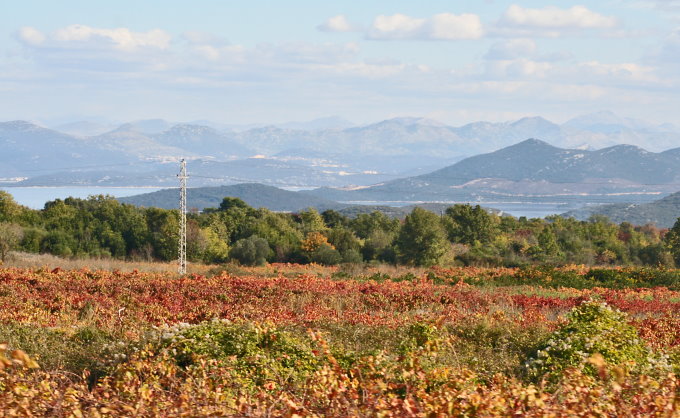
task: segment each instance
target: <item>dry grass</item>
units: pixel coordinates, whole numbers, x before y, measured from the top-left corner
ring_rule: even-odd
[[[255,267],[242,266],[232,263],[217,265],[210,265],[195,263],[188,263],[187,270],[189,274],[198,274],[211,276],[224,271],[234,275],[246,275],[266,277],[276,277],[282,275],[288,277],[296,277],[300,275],[312,275],[320,277],[330,277],[335,274],[342,273],[349,277],[365,277],[377,274],[397,277],[409,274],[419,277],[427,273],[428,269],[420,267],[398,266],[386,264],[350,264],[335,266],[325,266],[314,264],[303,265],[274,263]],[[63,258],[48,254],[41,254],[18,252],[12,252],[2,266],[6,267],[27,268],[44,268],[53,269],[58,267],[64,270],[77,270],[82,269],[129,272],[136,270],[142,272],[175,274],[178,266],[176,262],[132,261],[109,258]]]
[[[44,268],[53,269],[58,267],[64,270],[78,270],[83,268],[87,268],[91,270],[97,270],[129,272],[136,270],[143,272],[156,273],[177,273],[177,263],[120,260],[109,258],[62,258],[47,254],[40,254],[12,252],[3,265],[6,267],[29,268]],[[214,269],[218,266],[189,263],[187,267],[188,273],[205,274]]]

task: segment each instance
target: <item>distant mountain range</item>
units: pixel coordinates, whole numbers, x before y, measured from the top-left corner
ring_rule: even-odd
[[[480,122],[454,127],[430,119],[403,117],[357,127],[339,117],[266,126],[230,126],[206,121],[178,124],[159,119],[143,120],[117,125],[89,122],[60,125],[63,132],[23,121],[0,122],[0,186],[170,186],[176,183],[177,160],[188,158],[191,186],[212,186],[251,182],[287,188],[321,188],[310,195],[338,201],[479,201],[550,199],[570,202],[585,196],[585,203],[626,201],[643,202],[676,191],[673,184],[678,181],[677,163],[680,149],[664,151],[680,145],[680,128],[668,124],[658,125],[616,116],[609,111],[576,117],[563,124],[556,124],[540,117],[529,117],[502,123]],[[520,142],[528,138],[539,138],[543,141]],[[619,146],[623,142],[636,146]]]
[[[558,148],[540,140],[530,139],[497,151],[468,158],[447,167],[423,175],[394,180],[375,185],[348,189],[322,188],[306,192],[312,195],[329,199],[359,203],[363,201],[471,201],[475,202],[546,201],[570,203],[576,199],[584,203],[631,202],[647,202],[680,189],[680,149],[674,149],[660,153],[649,152],[635,146],[620,145],[594,151]]]

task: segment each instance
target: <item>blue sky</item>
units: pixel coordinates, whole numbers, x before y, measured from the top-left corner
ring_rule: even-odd
[[[624,116],[675,123],[680,105],[680,0],[612,0],[575,2],[501,1],[284,1],[133,1],[119,0],[115,2],[3,0],[0,23],[0,120],[29,119],[55,123],[92,116],[119,121],[157,117],[175,121],[203,119],[232,124],[308,120],[335,114],[361,124],[396,116],[425,116],[456,125],[477,120],[503,121],[538,114],[558,122],[583,113],[607,109]]]

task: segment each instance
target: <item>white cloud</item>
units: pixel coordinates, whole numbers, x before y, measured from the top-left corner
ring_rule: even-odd
[[[428,18],[416,18],[401,14],[397,14],[389,16],[381,15],[376,17],[367,34],[368,39],[393,40],[449,40],[480,39],[484,34],[484,29],[479,17],[474,14],[465,14],[457,15],[450,13],[441,13]]]
[[[38,30],[32,27],[21,27],[18,32],[18,36],[20,40],[30,45],[36,46],[42,44],[46,38],[44,34]]]
[[[371,28],[371,37],[378,39],[407,39],[419,35],[426,23],[426,19],[414,18],[401,14],[397,14],[390,16],[380,15],[376,17]]]
[[[606,83],[607,80],[616,83],[623,81],[642,83],[663,83],[655,74],[656,70],[654,67],[645,66],[634,63],[617,63],[613,64],[594,61],[591,61],[578,64],[572,71],[581,78],[592,77],[600,78],[602,83]]]
[[[50,33],[29,27],[21,28],[15,35],[24,47],[15,61],[16,68],[32,70],[19,72],[26,79],[5,76],[12,84],[48,91],[57,86],[65,91],[74,86],[99,92],[109,89],[114,100],[122,92],[150,92],[139,97],[182,97],[186,95],[219,104],[228,99],[249,104],[254,109],[278,109],[283,101],[318,109],[342,102],[344,108],[361,115],[407,108],[421,109],[425,99],[436,109],[465,108],[469,105],[513,110],[551,104],[562,110],[561,104],[598,103],[600,107],[619,103],[619,97],[642,95],[666,104],[677,104],[678,76],[671,73],[670,60],[680,61],[680,30],[669,36],[664,47],[654,51],[656,60],[644,65],[630,59],[615,64],[606,54],[598,61],[579,62],[576,58],[562,53],[547,55],[541,49],[555,43],[531,39],[534,33],[546,33],[554,29],[530,27],[526,21],[523,27],[505,29],[529,31],[527,36],[495,40],[486,53],[481,49],[474,55],[483,59],[473,59],[448,67],[440,60],[406,63],[386,47],[378,55],[360,51],[357,43],[276,42],[245,46],[232,43],[211,33],[187,32],[173,38],[162,30],[134,32],[128,29],[101,29],[84,26],[69,26]],[[399,14],[377,17],[365,36],[376,39],[476,39],[484,36],[484,28],[476,15],[443,14],[420,18]],[[194,102],[195,108],[186,104],[188,111],[210,109]],[[669,70],[667,77],[660,72],[662,57]],[[248,113],[247,106],[234,106],[234,112]],[[332,24],[337,31],[347,27],[339,20]],[[562,27],[554,30],[565,34],[569,30]],[[487,39],[477,45],[486,49]]]
[[[567,35],[572,36],[582,36],[599,32],[601,36],[612,37],[624,37],[635,36],[635,33],[620,29],[619,21],[614,17],[602,15],[583,6],[574,6],[567,9],[563,9],[553,6],[549,6],[539,9],[524,8],[518,5],[511,5],[496,23],[489,28],[489,33],[494,36],[509,37],[542,37],[555,38]]]
[[[511,78],[545,78],[554,67],[552,63],[534,61],[526,58],[521,58],[512,60],[503,60],[491,61],[486,64],[486,76],[500,79]]]
[[[22,27],[19,31],[19,40],[28,46],[54,48],[108,50],[112,49],[117,51],[130,52],[148,48],[163,50],[168,49],[172,39],[171,35],[161,29],[153,29],[146,32],[134,32],[127,28],[102,29],[78,24],[61,28],[50,34],[46,35],[32,27]]]
[[[332,17],[328,19],[322,24],[317,26],[318,30],[326,32],[351,32],[360,30],[359,26],[353,24],[348,21],[345,15],[338,15]]]
[[[134,32],[127,28],[103,29],[94,28],[84,25],[71,25],[64,28],[57,30],[52,37],[53,41],[70,43],[74,44],[88,42],[103,42],[111,44],[115,49],[126,51],[132,51],[137,49],[146,47],[162,49],[167,49],[172,38],[167,32],[159,29],[155,29],[145,32]]]
[[[449,13],[441,13],[432,17],[429,22],[431,38],[436,39],[454,40],[457,39],[477,39],[482,37],[484,33],[482,24],[478,16],[473,14],[465,14],[457,15]]]
[[[506,26],[547,29],[607,29],[617,26],[617,21],[615,18],[602,15],[598,13],[594,12],[583,6],[574,6],[568,9],[561,9],[553,6],[549,6],[542,9],[532,9],[524,8],[518,5],[511,5],[505,12],[500,21],[501,25]]]

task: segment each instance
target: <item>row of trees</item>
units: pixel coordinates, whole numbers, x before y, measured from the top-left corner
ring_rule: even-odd
[[[417,265],[452,264],[519,265],[525,263],[642,264],[670,266],[680,262],[680,223],[669,232],[650,225],[636,226],[626,223],[616,225],[601,217],[583,221],[555,216],[544,219],[516,218],[491,214],[479,206],[461,205],[450,206],[441,216],[418,207],[402,220],[391,218],[378,211],[349,218],[332,209],[321,213],[311,209],[292,214],[252,208],[239,199],[226,197],[219,207],[188,216],[188,259],[195,262],[218,263],[232,260],[251,265],[269,261],[330,264],[369,262],[398,263]],[[0,191],[0,257],[4,258],[10,249],[80,257],[89,256],[168,261],[176,258],[179,214],[176,210],[137,207],[120,203],[111,197],[97,196],[86,199],[70,198],[48,202],[42,210],[33,210],[18,205],[8,193]]]

